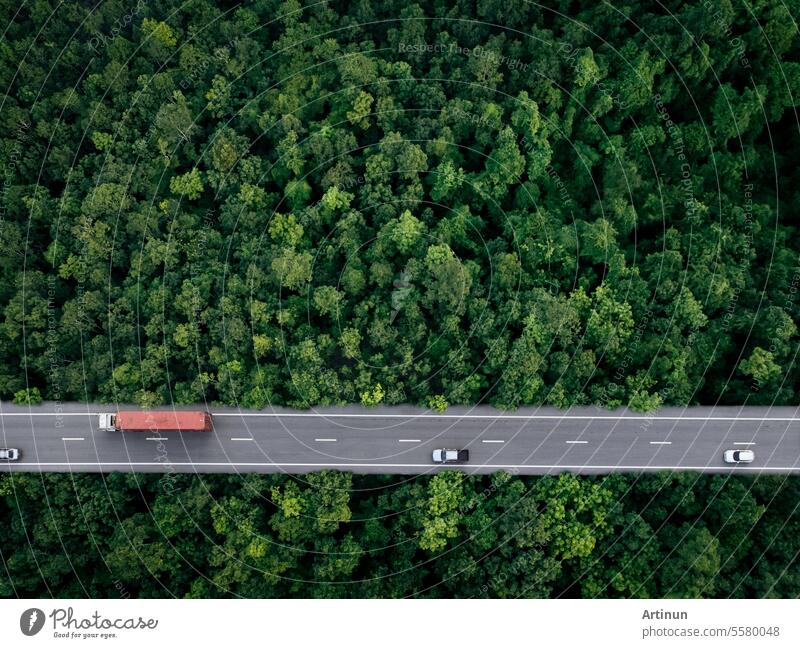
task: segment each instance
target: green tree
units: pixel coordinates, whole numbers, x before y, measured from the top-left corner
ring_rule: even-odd
[[[384,391],[380,383],[378,383],[369,390],[361,393],[361,404],[367,407],[373,407],[378,405],[384,399]]]
[[[32,388],[23,389],[14,393],[13,400],[14,404],[33,405],[40,404],[43,399],[38,388],[36,387],[30,387]]]
[[[193,168],[192,170],[182,175],[173,177],[170,181],[170,189],[173,193],[182,197],[186,197],[190,200],[195,200],[200,197],[204,189],[203,183],[198,168]]]

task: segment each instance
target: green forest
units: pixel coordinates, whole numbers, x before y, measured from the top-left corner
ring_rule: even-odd
[[[628,597],[632,598],[763,597],[797,598],[800,588],[800,479],[781,476],[750,478],[683,473],[589,477],[569,475],[523,478],[506,473],[480,478],[452,470],[432,477],[360,476],[327,471],[305,475],[150,475],[113,473],[108,475],[0,475],[0,493],[10,505],[0,529],[0,549],[6,573],[0,579],[0,597],[230,597]]]
[[[461,404],[629,407],[650,412],[664,405],[796,405],[800,394],[797,362],[800,277],[800,201],[798,0],[624,2],[495,0],[369,1],[0,0],[0,172],[0,401],[35,404],[44,400],[160,405],[206,403],[241,407],[412,404],[439,411]],[[322,472],[305,475],[0,474],[0,597],[795,597],[800,595],[800,478],[672,474],[524,477],[507,473],[481,477],[447,471],[413,478]]]
[[[129,402],[147,406],[208,401],[250,407],[362,403],[549,405],[598,404],[648,410],[664,404],[791,404],[797,402],[798,248],[798,41],[790,3],[636,3],[556,2],[550,8],[526,1],[370,2],[143,2],[2,2],[2,197],[0,276],[0,399]]]

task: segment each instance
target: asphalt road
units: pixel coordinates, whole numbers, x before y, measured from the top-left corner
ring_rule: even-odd
[[[111,405],[47,403],[29,408],[0,402],[0,447],[18,447],[22,456],[19,462],[0,465],[0,471],[89,472],[130,471],[157,472],[276,472],[299,473],[329,468],[362,473],[420,474],[443,469],[431,463],[431,450],[443,447],[470,450],[470,463],[458,467],[469,472],[488,473],[505,470],[529,475],[563,472],[596,473],[672,470],[761,473],[800,472],[800,411],[796,408],[729,407],[664,408],[650,415],[578,407],[567,411],[543,408],[501,412],[488,407],[451,408],[444,416],[411,407],[364,409],[359,407],[318,409],[310,411],[281,410],[256,412],[224,408],[207,408],[213,413],[213,433],[135,433],[105,432],[97,430],[97,413],[116,410]],[[726,466],[721,457],[725,449],[753,449],[756,461],[749,465]]]

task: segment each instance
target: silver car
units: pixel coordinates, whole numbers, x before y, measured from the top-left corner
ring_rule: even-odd
[[[754,461],[754,452],[751,450],[728,450],[724,452],[724,461],[729,464],[750,463]]]
[[[461,450],[451,449],[435,449],[432,453],[432,459],[434,463],[465,463],[469,461],[469,450],[465,449]]]
[[[19,459],[20,454],[18,449],[14,448],[0,448],[0,460],[5,461],[15,461]]]

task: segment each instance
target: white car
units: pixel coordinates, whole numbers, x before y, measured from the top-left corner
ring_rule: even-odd
[[[724,452],[724,461],[731,464],[746,463],[751,463],[754,459],[754,452],[751,450],[728,450]]]
[[[464,463],[469,461],[469,450],[443,449],[435,449],[432,453],[432,459],[434,463]]]
[[[0,448],[0,460],[7,461],[15,461],[19,459],[19,450],[14,448]]]

